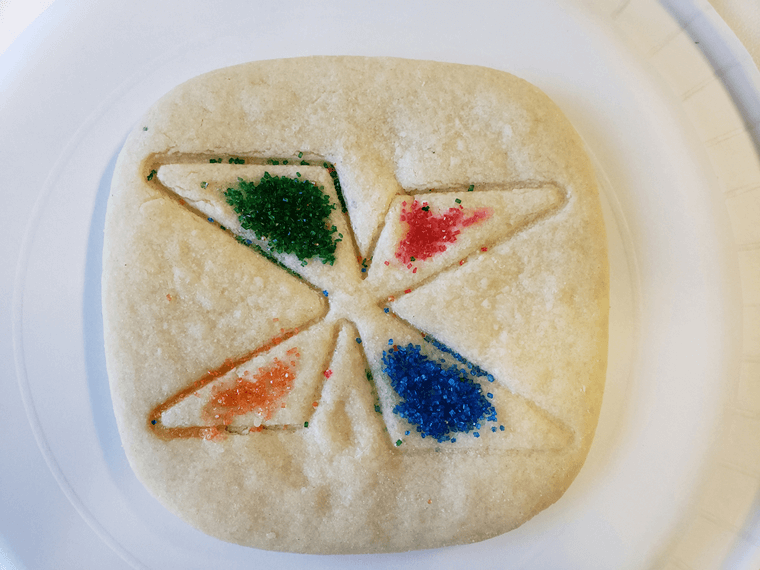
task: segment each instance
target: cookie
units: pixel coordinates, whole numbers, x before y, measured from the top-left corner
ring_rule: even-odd
[[[594,174],[580,138],[556,105],[536,87],[507,73],[479,67],[386,58],[314,57],[249,63],[208,73],[178,86],[155,104],[131,133],[117,161],[106,219],[102,282],[105,347],[114,410],[125,451],[138,478],[169,509],[195,527],[222,540],[263,549],[310,553],[358,553],[404,551],[480,541],[514,529],[559,499],[580,470],[591,444],[602,400],[606,367],[609,284],[605,232]]]

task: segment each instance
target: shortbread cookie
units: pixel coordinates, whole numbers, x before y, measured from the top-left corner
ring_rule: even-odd
[[[538,88],[506,73],[479,67],[394,59],[320,57],[250,63],[205,74],[175,88],[150,109],[126,142],[116,165],[106,221],[103,272],[103,305],[107,362],[115,413],[126,454],[139,479],[169,509],[194,526],[220,539],[263,549],[311,553],[391,552],[476,542],[514,529],[559,499],[580,470],[591,444],[602,400],[607,351],[608,277],[605,233],[594,174],[580,138],[557,107]]]

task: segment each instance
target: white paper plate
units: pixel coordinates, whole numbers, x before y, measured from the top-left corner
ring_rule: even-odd
[[[356,9],[348,2],[254,7],[251,2],[109,2],[57,2],[0,59],[0,141],[6,205],[0,218],[4,272],[0,286],[2,329],[2,428],[0,488],[0,550],[17,568],[355,568],[457,568],[466,566],[530,568],[757,568],[760,550],[757,499],[760,482],[760,160],[751,136],[760,119],[753,104],[760,99],[760,84],[738,46],[707,5],[673,5],[668,12],[653,1],[394,3]],[[518,530],[476,545],[395,555],[323,557],[264,552],[222,543],[190,528],[159,505],[136,480],[123,454],[111,409],[102,344],[100,277],[103,220],[114,162],[128,131],[156,99],[183,80],[212,69],[244,61],[309,54],[387,55],[479,64],[510,71],[537,84],[559,103],[586,141],[600,169],[611,254],[612,296],[610,368],[599,430],[586,465],[563,499]],[[710,44],[701,51],[694,37]]]

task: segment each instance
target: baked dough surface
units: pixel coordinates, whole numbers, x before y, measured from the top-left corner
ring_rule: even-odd
[[[578,474],[591,444],[602,400],[607,355],[608,275],[605,233],[594,174],[579,137],[558,108],[539,89],[509,74],[481,67],[381,58],[317,57],[251,63],[211,72],[180,85],[154,104],[129,137],[116,164],[106,221],[103,272],[103,309],[107,363],[115,413],[125,451],[139,479],[168,508],[194,526],[220,539],[263,549],[316,553],[393,552],[480,541],[514,529],[557,500]],[[342,235],[332,265],[273,252],[241,224],[223,192],[241,179],[258,181],[264,173],[314,181],[336,206],[329,220]],[[396,408],[404,401],[389,378],[387,358],[418,345],[429,360],[468,371],[495,413],[466,431],[426,438]],[[422,205],[441,219],[454,208],[463,211],[458,235],[433,256],[412,261],[398,252],[410,226],[403,215]],[[244,380],[276,377],[290,381],[274,405],[226,416],[212,402]]]

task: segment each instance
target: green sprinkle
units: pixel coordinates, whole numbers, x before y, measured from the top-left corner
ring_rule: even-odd
[[[220,224],[220,229],[223,229],[221,230],[226,231],[227,228],[223,225]]]
[[[304,423],[304,428],[308,428],[309,427],[309,423],[310,422],[306,421]]]
[[[470,192],[474,190],[474,185],[470,185],[468,189],[468,192]]]
[[[459,198],[455,199],[455,201],[457,204],[461,204],[461,199],[457,199]]]
[[[157,172],[154,168],[153,171],[152,169],[147,177],[148,182],[149,181],[151,181],[157,173]]]
[[[242,227],[255,233],[258,238],[267,241],[270,249],[275,252],[295,255],[304,267],[309,259],[318,258],[324,263],[334,264],[337,240],[333,236],[337,231],[328,224],[331,213],[336,207],[324,193],[312,182],[285,177],[273,177],[267,172],[258,183],[240,179],[237,188],[228,188],[225,193],[227,201],[237,213]]]
[[[245,160],[241,158],[233,157],[232,157],[228,159],[229,164],[245,164]]]
[[[403,443],[401,439],[398,439],[395,443],[396,446],[399,446]]]
[[[222,159],[220,158],[213,158],[208,161],[211,163],[221,163],[222,161]]]
[[[142,130],[145,131],[149,130],[148,129],[147,125],[146,127],[145,125]]]
[[[300,172],[296,172],[296,176],[300,178],[301,177],[301,173]]]
[[[309,165],[309,162],[305,161],[307,160],[302,160],[300,163],[300,165]]]
[[[423,206],[421,209],[426,212],[429,211],[430,207],[428,206]]]
[[[412,256],[410,257],[410,261],[414,262],[415,260],[416,262],[416,258]]]
[[[288,160],[283,160],[282,163],[283,165],[287,165],[288,164]]]
[[[301,152],[298,153],[298,158],[302,158],[303,157],[303,153]]]
[[[204,181],[202,182],[201,182],[200,186],[203,188],[207,188],[208,186],[208,182]]]

